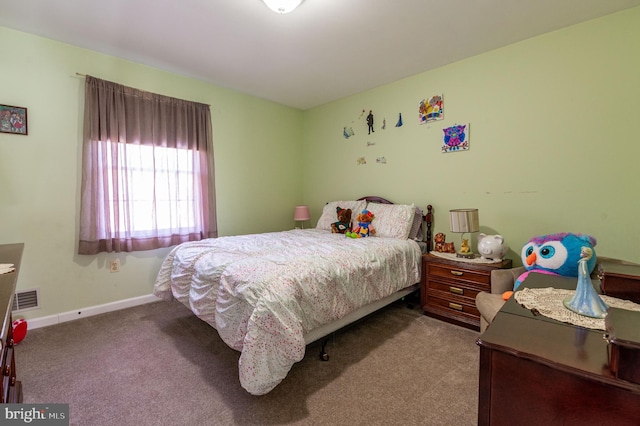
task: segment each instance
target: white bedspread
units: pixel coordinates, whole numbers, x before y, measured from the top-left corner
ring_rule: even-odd
[[[315,328],[340,318],[360,307],[418,282],[420,278],[420,248],[415,241],[373,237],[354,239],[322,230],[310,229],[272,233],[216,238],[182,244],[174,248],[163,262],[154,287],[154,294],[166,300],[177,299],[191,309],[197,316],[217,329],[221,337],[231,348],[241,351],[239,374],[241,385],[251,394],[260,395],[269,392],[285,378],[293,364],[303,358],[305,350],[304,334]]]

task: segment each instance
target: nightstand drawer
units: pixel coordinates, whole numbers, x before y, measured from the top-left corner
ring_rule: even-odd
[[[425,310],[432,313],[451,318],[454,318],[464,322],[476,325],[479,323],[479,316],[480,314],[474,304],[469,304],[442,298],[431,296],[428,300]]]
[[[476,295],[481,291],[490,291],[490,284],[483,284],[479,286],[475,285],[470,285],[464,282],[459,282],[451,283],[443,281],[429,279],[427,282],[427,291],[433,291],[433,294],[437,294],[441,293],[444,298],[446,299],[458,297],[467,299],[474,302]]]
[[[483,284],[490,285],[490,274],[486,273],[473,271],[466,268],[447,265],[435,264],[429,265],[428,275],[433,276],[462,280]]]

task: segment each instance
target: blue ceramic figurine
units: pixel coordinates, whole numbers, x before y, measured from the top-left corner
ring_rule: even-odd
[[[580,255],[578,274],[578,281],[576,291],[574,295],[566,298],[563,301],[565,307],[572,311],[585,316],[596,318],[603,318],[606,316],[608,307],[595,290],[591,281],[587,264],[593,254],[593,250],[588,247],[582,247]]]

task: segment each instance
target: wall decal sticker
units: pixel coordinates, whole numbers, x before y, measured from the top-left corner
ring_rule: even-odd
[[[371,134],[371,132],[375,132],[374,127],[374,117],[372,111],[373,110],[369,110],[369,114],[368,114],[366,119],[368,128],[368,134]]]
[[[343,130],[343,135],[345,139],[347,139],[352,136],[354,135],[354,133],[351,127],[347,128],[348,127],[344,127]]]

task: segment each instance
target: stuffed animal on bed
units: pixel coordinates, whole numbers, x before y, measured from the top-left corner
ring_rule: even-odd
[[[363,210],[362,213],[358,214],[356,218],[358,223],[357,226],[354,227],[352,232],[347,232],[346,235],[352,238],[363,238],[375,235],[375,230],[371,223],[375,217],[373,213],[367,210]]]
[[[338,221],[331,224],[331,232],[336,233],[345,234],[351,230],[351,223],[352,209],[344,209],[338,206],[336,210]]]
[[[521,257],[524,266],[527,270],[516,279],[514,286],[515,291],[530,272],[571,277],[578,277],[579,263],[583,246],[594,252],[587,264],[589,274],[594,270],[596,262],[596,257],[594,248],[596,244],[596,239],[588,235],[568,233],[557,233],[532,238],[522,248]]]

